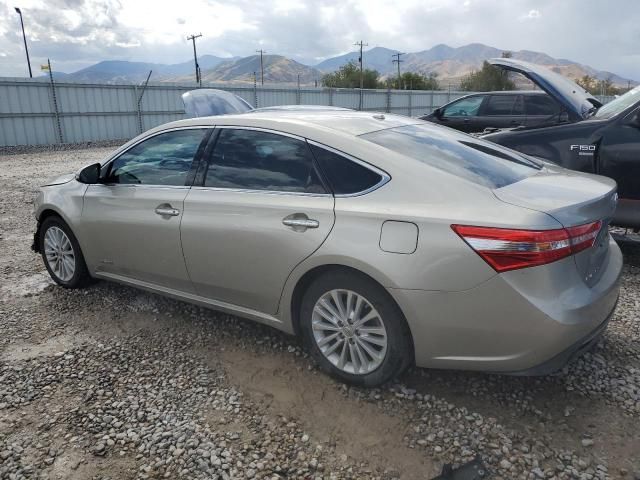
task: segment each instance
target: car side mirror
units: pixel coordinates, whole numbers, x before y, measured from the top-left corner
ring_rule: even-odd
[[[437,108],[433,111],[433,115],[437,118],[442,118],[443,114],[443,110],[442,112],[441,108]]]
[[[76,178],[80,183],[87,184],[95,184],[99,182],[101,167],[100,163],[95,163],[84,168],[80,171]]]

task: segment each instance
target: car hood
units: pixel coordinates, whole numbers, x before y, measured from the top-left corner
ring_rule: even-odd
[[[45,182],[42,186],[48,186],[59,185],[67,183],[74,179],[77,176],[73,173],[67,173],[50,179]]]
[[[244,113],[253,110],[252,106],[242,98],[230,92],[216,89],[198,89],[189,91],[183,94],[182,98],[185,108],[185,113],[187,118],[193,118],[209,116],[215,116],[227,114],[233,114]]]
[[[495,58],[489,60],[489,63],[505,70],[517,72],[525,76],[552,97],[565,108],[572,121],[578,121],[587,118],[591,110],[595,107],[600,107],[602,103],[574,82],[563,76],[545,67],[510,58]]]

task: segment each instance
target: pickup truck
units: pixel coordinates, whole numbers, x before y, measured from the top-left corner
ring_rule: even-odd
[[[563,112],[536,126],[501,130],[482,135],[482,138],[536,157],[556,163],[566,168],[607,176],[617,181],[619,201],[612,225],[640,230],[640,86],[635,88],[603,105],[575,83],[543,67],[512,59],[491,59],[492,64],[503,69],[523,74],[556,100],[561,106]]]

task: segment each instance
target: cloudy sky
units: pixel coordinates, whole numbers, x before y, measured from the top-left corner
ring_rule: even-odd
[[[555,57],[566,58],[640,81],[640,0],[413,0],[391,1],[369,0],[259,0],[0,0],[0,76],[23,76],[27,73],[18,15],[13,11],[16,6],[22,9],[34,69],[50,57],[55,70],[71,72],[102,60],[116,59],[165,63],[189,61],[193,53],[185,37],[191,33],[203,33],[198,45],[199,53],[222,56],[251,55],[259,48],[312,64],[332,56],[350,51],[354,42],[363,39],[371,46],[382,46],[409,52],[424,50],[440,43],[457,46],[478,42],[506,50],[526,49],[545,52]]]

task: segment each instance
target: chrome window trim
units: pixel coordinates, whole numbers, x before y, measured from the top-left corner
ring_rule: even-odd
[[[214,129],[215,125],[201,125],[197,126],[188,126],[174,127],[155,132],[140,139],[133,144],[129,145],[125,150],[118,150],[101,165],[101,169],[106,168],[111,163],[134,147],[145,141],[161,134],[167,133],[175,131],[197,129],[201,129],[205,130],[210,129]]]
[[[343,157],[381,176],[381,180],[377,183],[365,190],[349,194],[334,194],[334,198],[346,198],[362,196],[372,192],[382,187],[391,180],[391,176],[383,170],[369,163],[352,156],[334,148],[312,140],[307,139],[307,143],[326,150]]]
[[[314,197],[331,197],[334,195],[331,192],[321,193],[299,192],[275,190],[267,190],[243,188],[227,187],[217,187],[195,186],[195,185],[190,188],[201,191],[215,191],[239,193],[261,194],[278,195]],[[218,125],[214,127],[217,130],[227,129],[242,130],[256,131],[289,137],[306,143],[307,139],[297,135],[286,132],[282,132],[277,130],[260,127],[230,125]],[[215,140],[217,145],[218,139]]]

